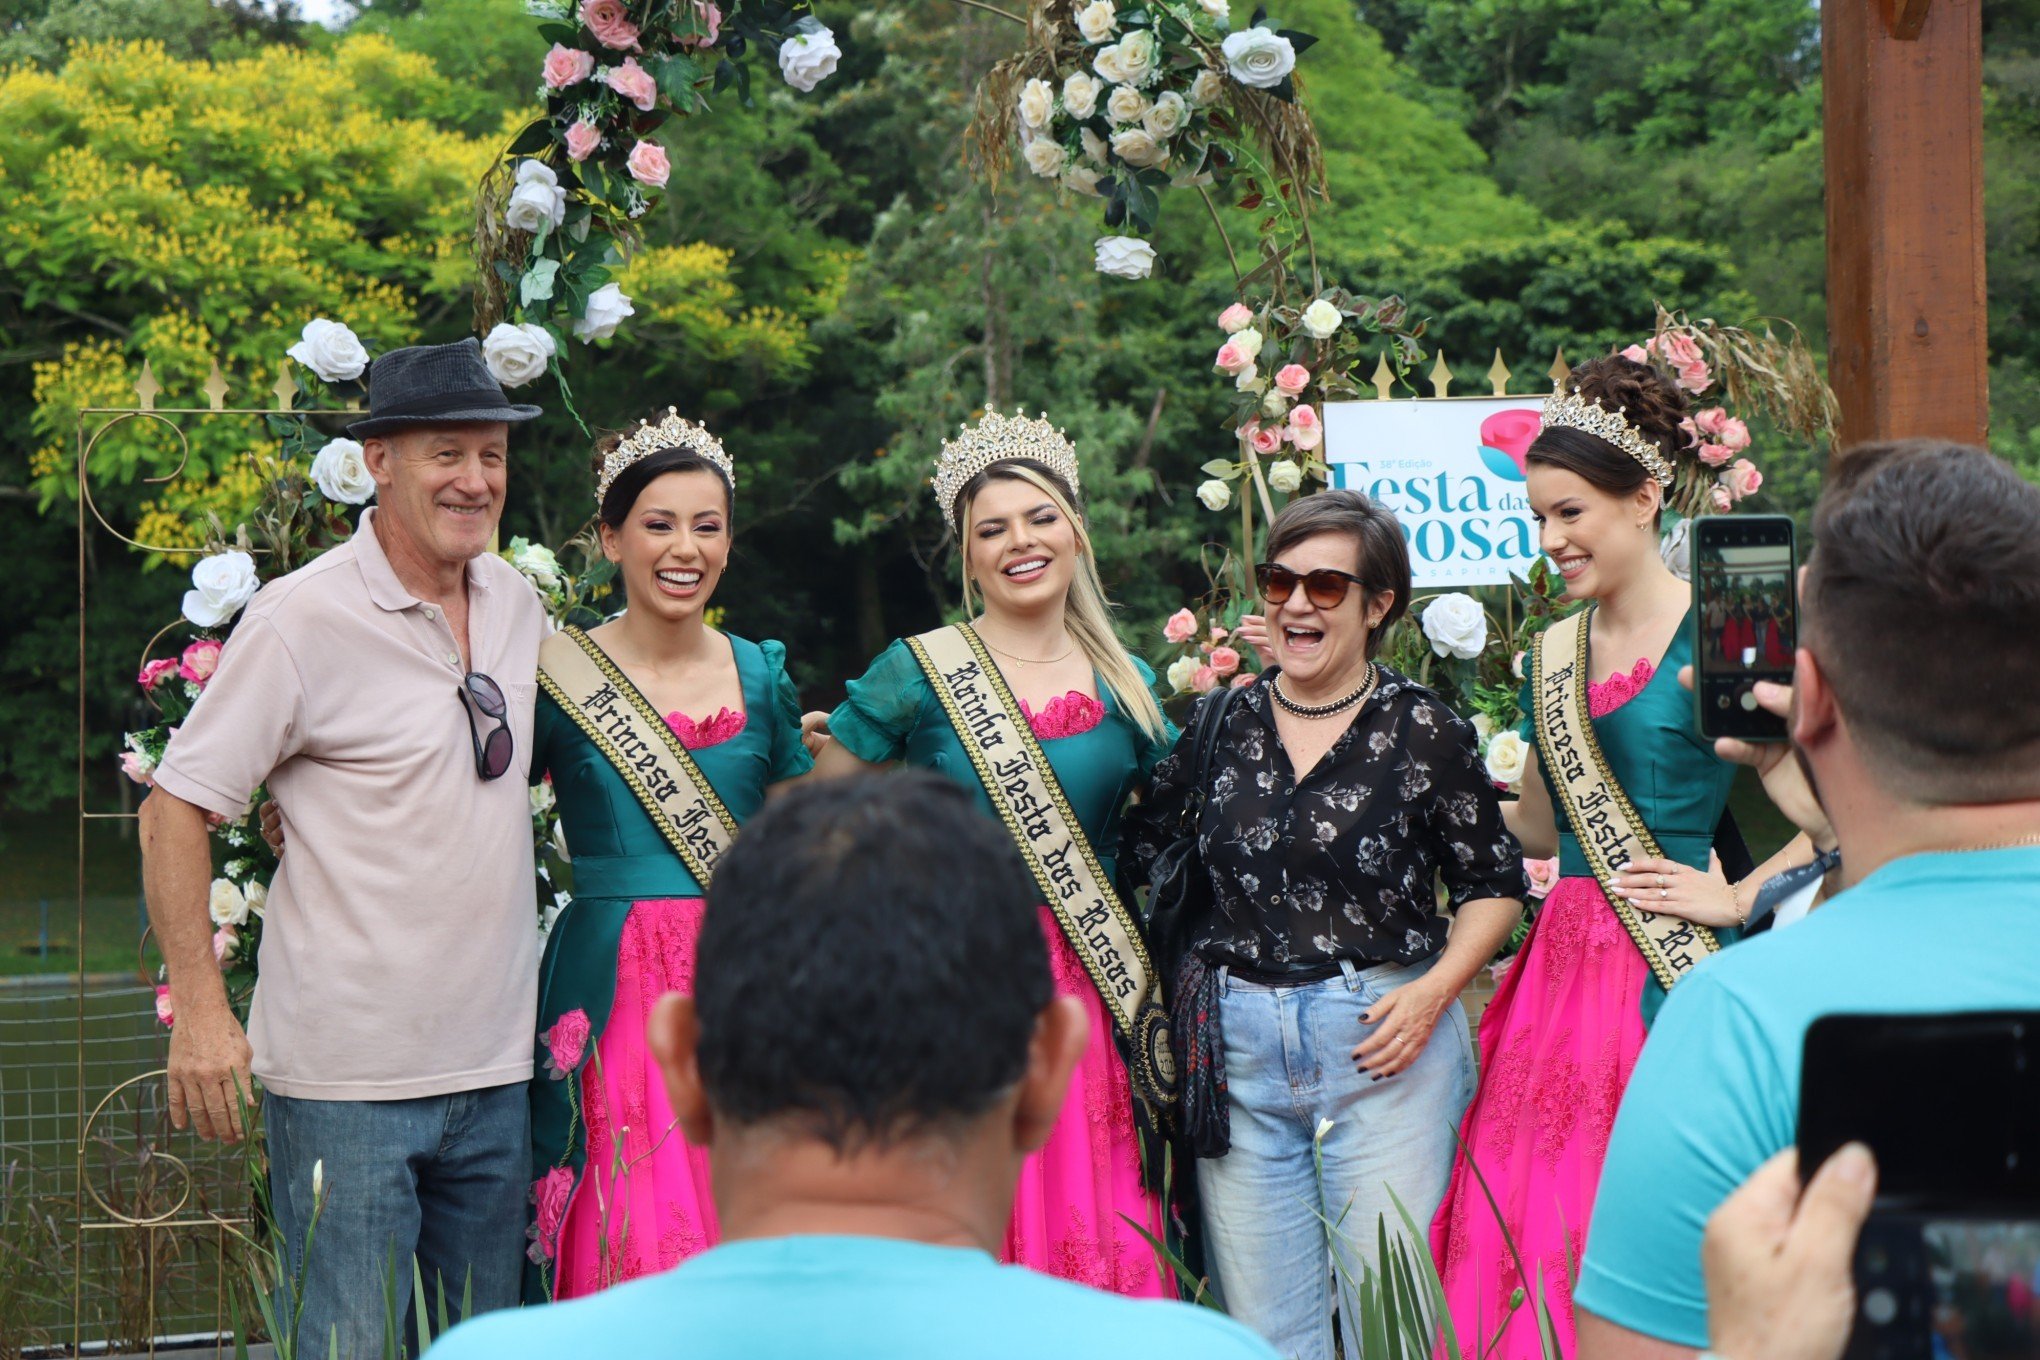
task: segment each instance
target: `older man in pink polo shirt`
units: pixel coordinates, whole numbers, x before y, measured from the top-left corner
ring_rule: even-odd
[[[387,353],[372,366],[370,417],[353,425],[379,497],[350,540],[259,592],[232,633],[212,682],[168,748],[141,814],[146,891],[175,1006],[167,1087],[173,1123],[228,1142],[243,1136],[238,1094],[258,1080],[264,1094],[272,1202],[285,1241],[300,1252],[314,1212],[314,1168],[323,1163],[323,1210],[302,1279],[301,1356],[383,1354],[386,1276],[395,1264],[399,1318],[405,1316],[414,1253],[428,1286],[481,1311],[517,1302],[531,1168],[526,1083],[532,1074],[537,942],[527,783],[538,649],[549,624],[529,584],[488,549],[503,506],[509,427],[540,412],[506,400],[472,340]],[[289,845],[269,898],[248,1034],[232,1015],[210,944],[208,812],[239,817],[264,783],[281,806]]]

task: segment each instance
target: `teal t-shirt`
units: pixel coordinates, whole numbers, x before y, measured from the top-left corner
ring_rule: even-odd
[[[1889,863],[1794,926],[1755,937],[1705,962],[1674,989],[1645,1045],[1621,1105],[1598,1190],[1575,1305],[1632,1331],[1685,1346],[1704,1347],[1710,1342],[1700,1246],[1707,1217],[1766,1160],[1795,1141],[1803,1037],[1813,1019],[1833,1013],[1918,1013],[2040,1009],[2040,848],[1914,855]]]
[[[805,1236],[737,1241],[717,1247],[669,1271],[566,1303],[489,1314],[455,1328],[431,1348],[434,1360],[613,1360],[617,1357],[670,1357],[674,1360],[854,1360],[1125,1360],[1129,1356],[1179,1356],[1210,1360],[1274,1360],[1275,1352],[1245,1328],[1209,1309],[1168,1301],[1126,1299],[997,1262],[982,1251],[882,1238]]]

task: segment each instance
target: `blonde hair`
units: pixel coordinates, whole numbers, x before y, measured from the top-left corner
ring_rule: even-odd
[[[957,519],[959,523],[965,608],[976,613],[982,605],[969,571],[969,536],[973,527],[972,503],[985,480],[996,476],[1021,480],[1045,493],[1073,526],[1080,554],[1066,600],[1066,626],[1121,708],[1151,741],[1160,742],[1166,737],[1166,725],[1155,698],[1111,624],[1111,607],[1098,572],[1087,527],[1068,494],[1051,475],[1025,462],[1003,462],[981,474],[960,492]]]

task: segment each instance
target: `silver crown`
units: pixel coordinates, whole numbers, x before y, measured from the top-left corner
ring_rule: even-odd
[[[1670,491],[1676,479],[1675,469],[1655,444],[1636,431],[1628,422],[1620,409],[1611,412],[1598,403],[1585,400],[1578,392],[1556,391],[1543,402],[1540,429],[1574,428],[1596,436],[1617,447],[1640,463],[1665,490]]]
[[[1026,418],[1022,409],[1011,417],[989,408],[975,426],[963,424],[956,439],[944,441],[932,482],[939,504],[955,532],[962,532],[956,516],[956,500],[960,491],[987,468],[1002,461],[1021,460],[1036,464],[1056,476],[1074,496],[1080,491],[1076,454],[1066,435],[1043,418]]]
[[[633,464],[655,453],[674,448],[684,448],[696,454],[719,469],[734,490],[734,473],[732,460],[719,440],[699,424],[678,416],[676,408],[669,407],[664,419],[655,425],[645,420],[604,459],[598,481],[596,500],[599,505],[618,476]]]

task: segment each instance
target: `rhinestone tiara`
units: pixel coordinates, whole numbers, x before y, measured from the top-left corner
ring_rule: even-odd
[[[735,480],[732,460],[719,440],[700,425],[677,414],[677,409],[669,406],[664,418],[656,424],[645,420],[604,459],[598,481],[596,497],[598,505],[605,499],[612,484],[621,473],[637,462],[653,454],[674,448],[685,448],[712,464],[721,472],[733,490]]]
[[[988,408],[976,425],[963,424],[957,437],[943,443],[932,482],[938,503],[956,533],[962,530],[956,514],[956,500],[960,491],[985,469],[1001,461],[1022,460],[1036,464],[1056,476],[1074,496],[1080,492],[1076,454],[1065,433],[1041,417],[1029,418],[1017,407],[1012,417]]]
[[[1596,401],[1588,402],[1577,392],[1556,391],[1544,401],[1539,428],[1574,428],[1596,436],[1617,447],[1640,463],[1667,492],[1674,486],[1676,470],[1654,443],[1641,435],[1628,423],[1622,410],[1609,411]]]

